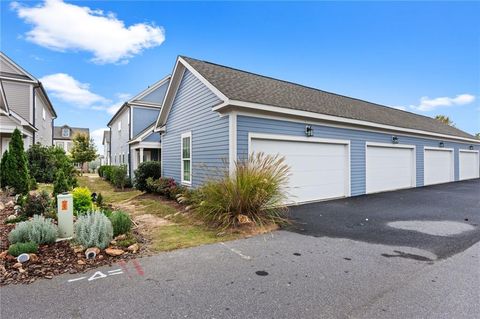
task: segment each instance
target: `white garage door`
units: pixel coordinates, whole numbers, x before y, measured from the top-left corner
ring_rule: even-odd
[[[366,193],[373,193],[406,188],[415,187],[415,164],[414,147],[407,145],[395,145],[387,144],[367,143],[366,150]]]
[[[479,152],[477,151],[463,150],[459,150],[459,179],[462,180],[468,179],[479,178]]]
[[[342,141],[336,141],[336,143],[326,143],[324,139],[309,138],[305,140],[298,138],[279,136],[259,137],[259,135],[251,135],[251,141],[250,152],[262,152],[266,154],[273,155],[279,154],[285,157],[286,164],[290,165],[290,173],[289,184],[287,190],[289,194],[289,203],[301,203],[341,197],[349,196],[349,148],[348,144],[337,144]]]
[[[424,185],[429,185],[449,182],[454,181],[454,168],[453,149],[433,148],[425,148],[424,153]]]

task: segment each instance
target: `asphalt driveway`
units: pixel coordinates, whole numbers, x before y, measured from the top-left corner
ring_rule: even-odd
[[[378,244],[397,246],[407,246],[429,251],[436,255],[438,259],[446,258],[464,250],[480,240],[480,179],[391,192],[367,195],[338,200],[315,203],[292,207],[290,211],[294,224],[286,229],[302,234],[318,237],[344,238]],[[445,235],[433,234],[426,229],[429,224],[424,221],[442,221],[445,225],[438,223],[433,227],[439,227],[448,232],[449,228],[464,227],[467,231]],[[422,225],[418,230],[391,228],[388,223],[405,221],[418,223]],[[411,255],[399,251],[386,257],[404,257],[428,261],[430,257]]]

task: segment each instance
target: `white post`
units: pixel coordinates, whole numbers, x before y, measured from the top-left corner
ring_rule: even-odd
[[[145,148],[140,148],[140,163],[143,163],[144,149]]]
[[[72,194],[61,194],[57,195],[57,207],[58,209],[57,214],[59,234],[59,238],[69,238],[73,237],[73,198]]]

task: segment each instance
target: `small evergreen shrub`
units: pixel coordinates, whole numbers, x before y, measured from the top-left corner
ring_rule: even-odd
[[[8,186],[7,181],[7,162],[9,154],[7,149],[4,153],[1,159],[0,166],[0,187],[4,188]]]
[[[63,149],[55,146],[46,146],[36,143],[29,148],[26,152],[28,163],[29,173],[38,183],[53,183],[59,170],[63,170],[68,185],[70,189],[76,185],[76,172],[72,160],[67,155]]]
[[[83,246],[88,248],[91,247],[97,247],[101,249],[105,249],[113,238],[113,230],[112,225],[110,221],[103,213],[99,212],[91,212],[86,214],[79,216],[74,226],[75,234],[76,241]]]
[[[34,215],[32,219],[24,222],[20,222],[9,234],[8,238],[11,243],[28,242],[33,242],[40,245],[54,243],[58,235],[58,230],[57,226],[53,223],[51,219],[38,215]]]
[[[49,195],[46,191],[43,191],[39,194],[31,194],[27,195],[26,202],[24,206],[23,211],[26,216],[31,217],[35,215],[43,215],[48,212],[51,208],[51,201]]]
[[[127,169],[127,165],[122,165],[118,166],[114,166],[112,169],[111,176],[112,180],[111,180],[116,188],[119,188],[123,190],[128,183]]]
[[[72,193],[73,197],[73,201],[74,211],[77,214],[82,214],[87,212],[91,210],[93,206],[92,195],[89,189],[85,187],[78,187],[74,189]]]
[[[38,249],[38,244],[37,244],[33,242],[27,242],[23,243],[19,242],[20,243],[16,243],[9,246],[8,253],[13,256],[17,257],[22,254],[25,253],[29,253],[27,254],[33,253],[37,253]]]
[[[9,145],[9,151],[4,163],[5,167],[5,174],[4,179],[5,186],[9,186],[13,188],[16,194],[27,194],[30,188],[30,177],[28,169],[27,160],[24,150],[24,146],[21,132],[17,129],[15,129],[12,135]]]
[[[161,177],[161,166],[160,162],[156,161],[148,161],[146,162],[140,163],[137,170],[135,170],[135,178],[134,187],[143,192],[150,192],[147,186],[147,178],[157,179]]]
[[[58,171],[55,178],[53,192],[54,196],[61,194],[70,190],[70,188],[68,184],[68,182],[63,171],[61,170],[59,171]]]
[[[109,218],[112,224],[114,237],[130,232],[132,226],[132,222],[129,215],[125,212],[121,211],[114,211]]]
[[[97,196],[96,201],[96,203],[98,207],[102,207],[103,205],[103,197],[101,193],[100,192]]]

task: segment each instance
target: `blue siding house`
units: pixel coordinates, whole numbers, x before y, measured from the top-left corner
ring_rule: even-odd
[[[162,174],[188,186],[197,187],[210,178],[214,178],[225,168],[233,172],[235,161],[245,159],[257,152],[283,156],[290,168],[288,191],[292,203],[301,203],[450,182],[468,179],[479,178],[480,163],[479,159],[480,141],[472,135],[424,116],[316,89],[186,57],[178,57],[154,130],[162,135]]]
[[[127,165],[129,175],[133,177],[134,172],[140,163],[146,161],[160,161],[162,148],[160,136],[159,132],[154,132],[154,124],[160,112],[165,94],[169,84],[170,76],[168,76],[154,84],[131,99],[123,104],[108,123],[110,129],[109,140],[109,145],[110,149],[108,162],[112,165]]]

